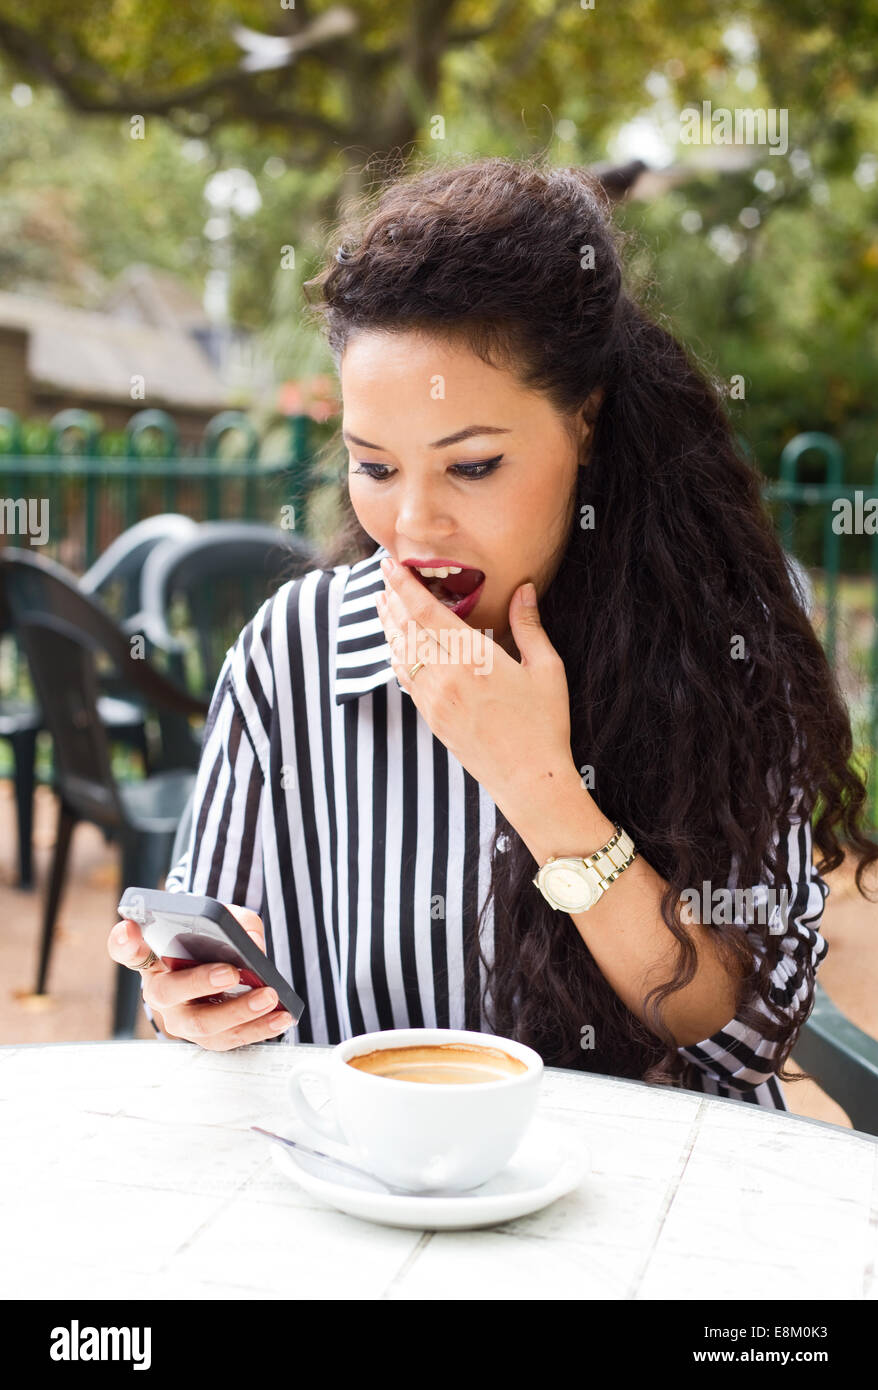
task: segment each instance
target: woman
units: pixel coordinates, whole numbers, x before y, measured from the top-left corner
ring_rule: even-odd
[[[552,1064],[677,1085],[785,1110],[778,1078],[812,1005],[816,968],[828,949],[819,931],[829,872],[844,859],[835,827],[858,859],[857,885],[878,851],[861,831],[865,788],[851,767],[849,718],[761,503],[759,478],[739,454],[716,388],[622,289],[620,238],[599,185],[588,174],[499,158],[418,172],[391,185],[314,282],[342,383],[350,519],[333,550],[265,603],[228,652],[207,719],[189,848],[165,884],[227,901],[308,1004],[289,1040],[328,1043],[375,1028],[461,1026],[521,1038]],[[170,975],[155,961],[143,971],[145,1005],[168,1035],[220,1050],[274,1037],[291,1023],[270,992],[223,1002],[199,1002],[219,984],[207,965]],[[136,926],[109,952],[135,969],[147,953]],[[602,850],[596,873],[582,862]]]

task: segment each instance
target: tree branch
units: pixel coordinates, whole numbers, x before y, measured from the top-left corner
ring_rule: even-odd
[[[507,81],[512,77],[518,77],[526,70],[539,50],[543,39],[553,28],[561,13],[569,9],[569,0],[556,0],[554,7],[549,13],[536,19],[526,31],[516,52],[504,63],[504,76]]]
[[[240,103],[238,114],[247,114],[259,105],[257,84],[264,79],[262,74],[245,72],[236,67],[165,95],[138,93],[115,84],[105,69],[90,63],[70,63],[68,54],[63,59],[54,57],[33,35],[0,17],[0,46],[19,62],[31,68],[58,89],[72,108],[84,114],[137,114],[169,116],[176,108],[199,105],[208,97],[224,92],[238,98]],[[330,139],[345,139],[349,131],[314,113],[292,112],[278,106],[263,114],[270,120],[293,121],[301,128],[312,129]],[[86,92],[82,83],[89,80],[97,85],[105,84],[113,94],[102,98]],[[248,102],[248,93],[255,97]]]
[[[482,25],[468,27],[449,31],[447,41],[448,46],[468,43],[490,35],[495,32],[502,26],[506,19],[512,16],[519,8],[519,0],[502,0],[494,14],[488,22]]]

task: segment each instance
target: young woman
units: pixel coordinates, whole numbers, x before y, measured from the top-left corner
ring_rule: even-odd
[[[827,873],[842,863],[844,843],[858,859],[857,886],[878,852],[861,828],[866,789],[850,765],[852,738],[846,710],[761,501],[759,477],[739,454],[717,388],[623,289],[619,234],[599,185],[584,172],[498,158],[417,172],[389,186],[315,281],[340,377],[348,458],[348,522],[331,553],[264,603],[227,654],[206,725],[189,847],[165,884],[227,901],[308,1004],[300,1024],[284,1040],[329,1043],[366,1031],[409,1026],[466,1027],[522,1039],[553,1065],[637,1078],[786,1109],[778,1078],[812,1005]],[[223,1050],[285,1033],[273,994],[199,1004],[218,984],[207,966],[171,974],[154,961],[143,970],[145,1005],[167,1035]],[[109,941],[113,958],[143,968],[147,948],[131,922]]]

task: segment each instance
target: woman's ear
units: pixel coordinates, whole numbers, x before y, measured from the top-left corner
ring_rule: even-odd
[[[594,428],[605,392],[602,386],[595,389],[588,398],[578,415],[577,420],[579,435],[580,457],[580,466],[586,466],[590,461],[593,434]]]
[[[582,411],[583,417],[590,430],[594,428],[605,394],[605,389],[602,385],[592,391],[585,404]]]

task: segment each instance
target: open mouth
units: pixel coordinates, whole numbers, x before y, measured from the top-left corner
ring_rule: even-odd
[[[418,580],[441,602],[449,608],[463,606],[462,601],[475,594],[476,590],[483,584],[486,576],[483,571],[473,568],[461,567],[460,572],[443,578],[422,575],[416,568],[410,567]]]

